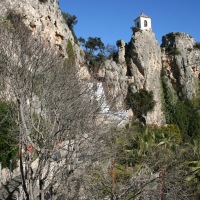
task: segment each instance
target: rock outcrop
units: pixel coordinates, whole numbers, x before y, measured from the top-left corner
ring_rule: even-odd
[[[162,98],[163,92],[161,84],[161,76],[164,75],[170,89],[177,97],[184,98],[191,100],[199,94],[200,90],[200,86],[199,82],[200,76],[200,46],[190,35],[183,33],[170,33],[163,37],[161,48],[159,45],[152,30],[144,30],[134,29],[134,33],[128,45],[122,40],[117,41],[117,45],[119,49],[118,54],[118,58],[115,60],[106,60],[102,66],[103,70],[101,74],[109,85],[107,94],[117,97],[117,94],[121,94],[117,99],[118,107],[124,105],[124,101],[128,92],[128,85],[131,83],[132,92],[137,92],[141,89],[154,92],[153,93],[156,104],[153,111],[149,112],[146,117],[146,123],[153,124],[165,124],[165,117],[163,111]]]
[[[80,45],[76,43],[73,35],[71,31],[67,25],[62,15],[59,5],[58,0],[17,0],[0,0],[0,16],[6,16],[8,12],[13,11],[18,14],[19,13],[22,17],[23,21],[26,25],[33,33],[38,32],[41,34],[44,39],[44,41],[57,48],[63,57],[68,58],[66,50],[68,42],[72,43],[73,50],[76,59],[75,62],[77,66],[80,70],[80,79],[89,79],[90,77],[85,65],[83,65],[84,61],[84,53]]]
[[[191,100],[193,98],[197,95],[199,91],[200,65],[200,50],[196,44],[195,40],[191,36],[187,34],[178,32],[179,33],[170,33],[164,36],[163,35],[162,43],[161,47],[162,47],[163,54],[162,58],[163,68],[166,72],[167,76],[173,87],[177,91],[177,95],[180,96],[185,97]]]
[[[148,91],[152,91],[154,95],[154,100],[156,101],[156,105],[153,111],[148,113],[146,117],[146,123],[160,124],[164,123],[164,118],[162,110],[161,99],[161,89],[160,76],[162,67],[160,46],[159,46],[154,34],[151,30],[145,30],[143,31],[138,31],[134,33],[129,44],[128,45],[122,40],[117,41],[117,45],[119,49],[118,57],[117,61],[106,61],[104,64],[105,76],[109,81],[112,85],[109,94],[117,94],[117,92],[121,94],[121,98],[118,98],[118,104],[123,105],[128,91],[128,85],[131,83],[133,91],[137,92],[141,89],[145,89]],[[123,108],[126,109],[126,107]]]
[[[162,98],[161,75],[164,71],[164,77],[168,80],[168,84],[177,96],[192,99],[199,94],[200,88],[199,80],[200,78],[200,46],[190,35],[183,33],[170,33],[163,37],[161,48],[159,45],[152,30],[142,30],[134,28],[133,36],[128,44],[122,40],[117,40],[118,52],[118,56],[114,58],[108,59],[102,63],[96,75],[98,80],[103,83],[104,92],[108,103],[114,112],[119,111],[127,112],[126,109],[125,100],[128,92],[128,88],[131,83],[132,92],[137,92],[141,89],[152,91],[156,104],[153,111],[149,112],[146,117],[146,123],[153,124],[161,124],[165,123],[165,118],[162,109]],[[24,22],[33,33],[38,32],[44,37],[45,41],[56,47],[65,58],[69,58],[66,50],[69,43],[72,45],[76,66],[79,70],[79,78],[90,83],[92,75],[89,73],[87,65],[84,59],[84,52],[80,46],[75,40],[71,31],[64,20],[57,0],[1,0],[0,5],[0,14],[4,15],[11,10],[21,14]]]
[[[158,43],[152,30],[135,31],[133,36],[132,36],[129,48],[128,56],[129,62],[129,67],[133,78],[132,82],[137,90],[145,88],[148,91],[153,91],[154,99],[156,103],[155,107],[153,111],[148,113],[146,119],[146,123],[160,124],[164,123],[164,118],[162,110],[161,97],[161,89],[160,76],[162,67],[161,58],[161,52],[160,47]]]
[[[126,98],[127,90],[127,86],[125,72],[125,65],[121,65],[112,60],[106,60],[101,66],[105,71],[103,78],[104,82],[105,82],[104,87],[105,93],[109,102],[110,106],[113,110],[117,111],[116,110],[120,111],[124,110],[124,99]]]
[[[4,1],[4,0],[0,3],[0,7],[1,9],[0,11],[1,15],[6,15],[7,12],[13,10],[17,13],[19,13],[22,15],[24,23],[34,32],[40,32],[43,36],[47,42],[49,42],[55,44],[60,51],[64,51],[66,48],[66,43],[69,39],[72,43],[74,43],[74,39],[72,34],[70,30],[64,21],[57,0],[48,0],[44,2],[43,2],[39,0],[20,0],[22,1],[14,0],[8,0]]]

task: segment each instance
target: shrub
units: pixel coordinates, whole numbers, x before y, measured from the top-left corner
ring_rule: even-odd
[[[132,174],[132,170],[131,172],[130,168],[126,168],[124,165],[116,164],[115,165],[115,169],[114,167],[116,180],[118,182],[122,180],[126,180],[130,178]]]
[[[179,126],[181,133],[192,137],[195,137],[199,135],[200,125],[200,116],[191,100],[184,99],[180,99],[174,94],[176,93],[172,91],[174,90],[168,86],[163,76],[161,80],[162,84],[163,92],[163,105],[167,124],[176,124]]]
[[[174,33],[176,36],[180,36],[182,34],[180,32],[176,32]]]
[[[0,153],[1,151],[0,158],[0,162],[1,162],[3,167],[8,167],[11,159],[12,160],[15,161],[18,154],[18,147],[16,141],[17,138],[13,135],[14,123],[12,119],[11,113],[8,104],[2,101],[0,101]]]
[[[166,52],[170,55],[181,55],[181,52],[177,49],[171,46],[167,46],[165,50],[166,50]]]
[[[171,32],[165,35],[165,37],[169,39],[171,39],[175,37],[176,36],[180,36],[182,34],[179,32]]]
[[[75,54],[73,48],[73,46],[70,40],[68,40],[66,52],[67,52],[68,58],[71,62],[75,62]]]
[[[177,49],[175,49],[174,54],[175,55],[181,55],[181,52]]]
[[[171,32],[165,35],[167,38],[170,38],[174,36],[173,32]]]
[[[129,88],[129,92],[127,96],[126,100],[128,107],[130,107],[137,118],[141,117],[142,115],[146,115],[149,111],[153,110],[154,106],[155,106],[155,102],[153,98],[153,93],[151,90],[150,92],[144,89],[142,89],[135,93],[132,93]]]
[[[136,27],[131,27],[131,28],[133,32],[134,33],[142,30]]]
[[[196,42],[194,46],[196,48],[200,49],[200,42]]]
[[[163,125],[159,127],[155,126],[157,127],[152,127],[151,130],[152,131],[155,133],[156,141],[158,143],[162,141],[163,139],[167,139],[169,141],[175,142],[176,144],[180,144],[182,141],[182,136],[179,126],[176,124],[169,124],[165,126]]]

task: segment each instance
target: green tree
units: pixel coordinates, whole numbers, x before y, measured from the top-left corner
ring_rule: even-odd
[[[89,37],[85,44],[86,51],[89,50],[89,51],[95,53],[93,52],[100,51],[102,53],[104,52],[102,51],[106,48],[105,47],[102,41],[101,42],[101,38],[97,37]]]
[[[72,15],[68,13],[62,12],[63,17],[66,23],[71,31],[73,36],[76,42],[77,40],[77,38],[73,28],[74,28],[74,25],[76,25],[78,21],[76,16],[74,15]]]
[[[79,37],[81,38],[78,38],[78,40],[84,48],[85,45],[85,41],[86,42],[84,38],[83,37]]]
[[[153,93],[151,90],[150,92],[144,89],[140,89],[138,92],[134,93],[130,91],[130,88],[126,99],[128,107],[130,107],[137,118],[139,118],[143,116],[141,115],[145,115],[154,108],[155,104],[155,102],[153,98]]]
[[[81,37],[78,39],[82,46],[83,46],[85,53],[85,58],[89,68],[93,73],[97,71],[103,61],[105,61],[106,58],[105,53],[105,46],[103,42],[102,43],[101,38],[97,37],[89,37],[88,40],[85,40],[85,39]]]
[[[74,25],[76,25],[78,21],[76,16],[74,15],[72,15],[68,13],[62,12],[63,17],[66,23],[71,30],[73,29]]]

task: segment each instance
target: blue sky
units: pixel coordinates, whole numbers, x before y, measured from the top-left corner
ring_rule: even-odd
[[[189,34],[194,37],[196,41],[200,42],[200,0],[166,0],[168,1],[160,0],[92,0],[59,0],[61,10],[69,13],[73,15],[77,16],[78,22],[74,27],[75,32],[78,37],[82,37],[86,39],[89,37],[100,37],[105,45],[108,44],[115,45],[117,40],[122,39],[129,43],[132,35],[131,27],[134,26],[134,19],[138,17],[142,12],[151,17],[152,17],[152,28],[154,32],[159,43],[161,43],[162,36],[170,32],[184,32]]]

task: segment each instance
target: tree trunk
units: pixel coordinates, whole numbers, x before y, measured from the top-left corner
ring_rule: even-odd
[[[43,181],[41,176],[40,174],[39,184],[39,188],[40,192],[39,197],[40,200],[44,200],[44,196],[43,185]]]
[[[111,198],[111,200],[114,200],[115,192],[115,172],[114,167],[115,161],[113,158],[111,166],[111,170],[112,184]]]
[[[20,153],[19,151],[20,157],[20,170],[22,182],[22,187],[24,191],[26,196],[26,200],[29,200],[29,194],[27,190],[25,177],[24,174],[24,167],[23,169],[24,165],[23,167],[22,155],[21,150],[22,146],[21,144],[19,149]]]

